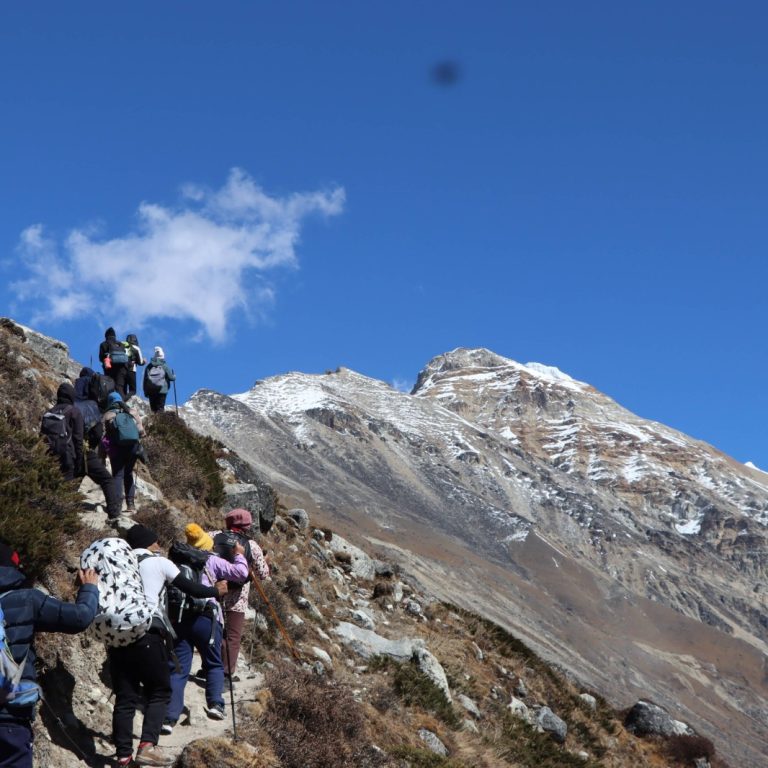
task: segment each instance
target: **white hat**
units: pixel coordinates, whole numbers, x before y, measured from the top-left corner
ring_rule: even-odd
[[[165,356],[162,347],[158,346],[154,346],[154,353],[155,357],[159,358],[164,359]]]

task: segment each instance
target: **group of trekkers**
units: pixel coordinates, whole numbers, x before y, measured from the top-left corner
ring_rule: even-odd
[[[138,410],[130,407],[128,402],[136,393],[136,375],[138,366],[146,366],[143,379],[143,390],[153,413],[163,412],[170,385],[175,382],[175,373],[167,364],[162,347],[156,346],[149,362],[144,359],[135,334],[129,334],[124,342],[118,341],[114,329],[109,327],[99,348],[99,357],[103,370],[101,375],[89,367],[83,367],[74,385],[64,381],[58,388],[55,405],[42,416],[41,433],[47,440],[49,451],[58,458],[63,475],[68,481],[88,475],[103,491],[108,519],[115,524],[120,520],[124,500],[128,516],[135,510],[135,463],[146,459],[141,442],[145,430]]]
[[[206,531],[194,522],[185,528],[185,542],[173,542],[167,556],[163,556],[156,532],[136,523],[120,538],[98,538],[80,555],[79,590],[74,604],[60,601],[28,585],[16,552],[6,543],[0,546],[0,767],[32,768],[32,723],[41,691],[36,681],[34,639],[36,632],[78,633],[91,626],[95,635],[107,644],[107,660],[114,697],[112,736],[118,766],[168,766],[174,761],[157,745],[162,734],[171,734],[183,711],[185,688],[192,669],[194,650],[200,654],[201,666],[194,679],[205,686],[205,713],[214,721],[225,718],[224,688],[228,685],[233,703],[237,665],[251,580],[271,578],[266,554],[251,536],[253,518],[247,509],[234,509],[225,515],[225,529]],[[144,711],[137,751],[134,756],[133,722],[137,710]]]
[[[206,714],[215,721],[225,718],[224,682],[233,691],[251,580],[271,577],[266,555],[253,538],[253,517],[247,509],[233,509],[224,516],[224,529],[206,531],[195,522],[185,527],[185,541],[174,542],[164,557],[156,532],[132,519],[135,509],[135,463],[146,458],[140,441],[145,429],[138,411],[126,402],[136,394],[136,368],[146,365],[143,388],[153,414],[162,411],[174,374],[165,361],[163,349],[157,346],[148,365],[133,333],[122,343],[110,327],[98,351],[103,374],[84,367],[74,385],[66,381],[58,387],[56,402],[42,417],[41,432],[67,480],[88,476],[103,489],[108,520],[122,524],[123,536],[97,539],[80,555],[79,588],[75,603],[62,602],[29,585],[18,556],[10,544],[0,542],[0,768],[32,768],[32,722],[41,692],[36,682],[34,637],[37,632],[79,633],[91,625],[96,636],[106,643],[108,665],[114,696],[112,735],[118,766],[169,766],[172,762],[157,745],[161,734],[171,734],[184,709],[184,694],[196,649],[202,664],[194,679],[205,687]],[[136,711],[143,710],[143,723],[135,757],[133,749],[133,722]]]

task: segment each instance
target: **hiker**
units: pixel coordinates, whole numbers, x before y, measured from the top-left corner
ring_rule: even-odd
[[[236,535],[246,551],[246,557],[249,567],[249,579],[239,587],[232,587],[222,601],[225,614],[225,635],[222,648],[222,659],[226,676],[233,682],[239,682],[239,677],[235,674],[245,622],[245,615],[249,602],[250,581],[256,577],[263,581],[270,578],[270,568],[266,557],[261,548],[251,537],[253,518],[248,509],[236,508],[225,515],[226,530]],[[215,538],[222,531],[209,531],[208,536]]]
[[[139,441],[144,432],[140,416],[125,405],[122,398],[118,392],[111,392],[107,399],[107,409],[104,415],[105,432],[102,441],[102,445],[110,459],[111,468],[121,508],[124,491],[127,513],[132,514],[135,510],[135,492],[134,469],[136,461],[139,457],[141,448]]]
[[[105,339],[99,346],[99,360],[102,364],[104,373],[115,381],[115,390],[120,393],[121,397],[125,397],[125,386],[128,361],[129,361],[128,352],[122,342],[118,341],[114,328],[110,327],[105,331]]]
[[[40,434],[47,439],[48,452],[59,459],[61,471],[66,480],[72,480],[85,474],[85,466],[83,452],[83,441],[84,427],[82,414],[75,406],[75,388],[68,382],[64,382],[58,387],[56,404],[42,415]]]
[[[78,571],[79,590],[74,604],[63,602],[37,589],[25,586],[27,579],[20,569],[18,554],[7,544],[0,542],[0,606],[7,645],[14,662],[23,668],[21,689],[28,692],[14,704],[11,700],[0,706],[0,765],[12,768],[33,768],[32,748],[33,732],[32,727],[39,691],[36,682],[34,639],[37,632],[58,632],[73,634],[83,631],[92,623],[98,609],[97,574],[91,569]]]
[[[83,367],[74,385],[75,397],[75,406],[80,412],[83,418],[85,458],[85,474],[99,485],[104,495],[108,520],[115,520],[120,516],[122,497],[117,484],[99,452],[104,432],[104,426],[100,409],[97,401],[91,398],[93,388],[91,384],[95,372],[87,367]]]
[[[227,581],[219,581],[213,586],[205,586],[182,576],[178,566],[162,555],[156,532],[142,525],[133,525],[125,535],[125,539],[134,551],[139,562],[139,571],[146,599],[153,614],[152,624],[144,636],[126,646],[109,648],[107,653],[115,698],[113,714],[113,741],[116,749],[118,765],[163,766],[171,764],[172,759],[165,757],[157,746],[163,722],[171,695],[169,645],[171,641],[171,631],[165,608],[165,589],[170,584],[187,594],[199,598],[218,598],[227,592]],[[134,712],[144,703],[144,712],[137,754],[132,764]]]
[[[145,365],[146,361],[143,357],[136,334],[128,334],[124,343],[128,352],[128,362],[126,371],[125,388],[125,401],[137,394],[136,379],[136,367]]]
[[[145,369],[143,384],[144,395],[149,399],[150,408],[153,413],[164,411],[166,399],[171,382],[175,381],[175,373],[167,364],[162,346],[155,346],[153,356]]]
[[[174,647],[178,662],[178,668],[172,668],[170,677],[172,692],[170,702],[162,729],[162,733],[170,734],[178,720],[184,707],[184,692],[191,668],[194,648],[200,654],[206,674],[205,689],[206,704],[205,711],[210,718],[220,720],[225,718],[223,693],[224,681],[224,671],[221,658],[222,629],[224,618],[219,603],[212,598],[204,603],[200,611],[185,610],[178,621],[172,615],[173,627],[177,635]],[[212,553],[206,560],[200,576],[201,583],[210,586],[220,580],[243,582],[248,578],[248,568],[242,544],[232,540],[233,563]],[[212,547],[214,543],[209,539],[203,544]]]

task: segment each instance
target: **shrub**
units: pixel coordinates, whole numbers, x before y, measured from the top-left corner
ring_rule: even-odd
[[[667,754],[671,759],[675,760],[683,765],[691,765],[697,758],[705,758],[709,761],[715,756],[715,749],[713,743],[706,737],[694,735],[677,735],[669,738],[666,745],[666,750]]]
[[[221,506],[225,500],[224,486],[216,459],[217,443],[210,438],[195,434],[175,413],[163,412],[154,415],[148,422],[147,435],[143,440],[152,476],[168,499],[196,501],[214,508]]]
[[[39,579],[50,563],[60,558],[68,537],[81,528],[77,512],[81,509],[82,498],[74,484],[63,479],[57,460],[49,455],[39,438],[10,425],[6,419],[0,419],[0,529],[3,539],[19,551],[25,573],[33,579]]]
[[[454,761],[425,749],[419,749],[404,745],[395,748],[392,752],[395,757],[406,760],[410,768],[462,768],[462,764]]]
[[[297,669],[283,662],[267,674],[267,684],[272,694],[272,703],[264,718],[264,727],[271,739],[282,768],[352,768],[360,764],[359,758],[366,748],[363,713],[360,706],[354,699],[349,689],[333,681]]]

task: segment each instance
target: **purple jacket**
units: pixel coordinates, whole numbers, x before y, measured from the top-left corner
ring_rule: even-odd
[[[232,563],[216,555],[210,555],[203,570],[201,581],[205,586],[213,586],[214,582],[221,580],[225,580],[237,582],[244,582],[247,580],[249,573],[247,561],[244,555],[238,553]],[[219,622],[223,624],[223,618],[220,605],[214,598],[208,598],[217,605],[217,617]]]

